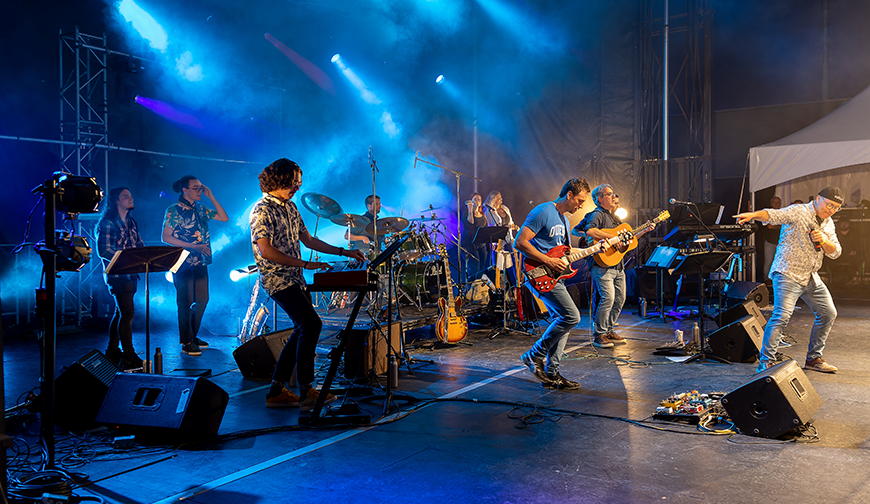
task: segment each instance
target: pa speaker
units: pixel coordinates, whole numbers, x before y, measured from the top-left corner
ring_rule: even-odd
[[[753,362],[758,356],[762,345],[763,335],[763,329],[754,316],[748,316],[718,329],[707,337],[708,344],[715,355],[731,362]]]
[[[229,398],[225,391],[205,378],[124,373],[119,373],[112,384],[97,417],[97,422],[113,426],[128,426],[154,428],[160,432],[182,433],[190,437],[203,437],[216,434],[221,423]]]
[[[344,366],[345,378],[352,379],[365,377],[372,370],[377,374],[385,374],[388,369],[388,361],[389,355],[401,355],[401,348],[402,330],[400,322],[393,322],[390,326],[390,332],[392,348],[392,352],[388,352],[386,324],[379,325],[379,329],[363,330],[351,330],[349,334],[341,337],[347,338],[345,345]]]
[[[766,320],[759,307],[753,300],[744,300],[744,301],[727,309],[719,314],[716,320],[719,327],[723,327],[739,320],[745,317],[750,316],[754,317],[763,328],[766,324]]]
[[[787,360],[758,374],[750,381],[725,395],[720,401],[735,425],[743,434],[769,438],[774,438],[810,421],[811,417],[824,403],[803,371],[794,360]]]
[[[770,296],[769,291],[766,285],[762,283],[743,281],[735,281],[728,289],[726,293],[726,302],[728,306],[739,304],[746,300],[751,300],[760,308],[764,308],[769,305]]]
[[[279,357],[283,348],[295,329],[296,328],[274,332],[253,338],[234,350],[233,356],[243,377],[251,379],[267,380],[271,379]]]
[[[120,369],[99,351],[95,349],[90,352],[66,368],[55,380],[55,424],[70,431],[79,431],[86,430],[94,426],[97,415],[112,383]]]

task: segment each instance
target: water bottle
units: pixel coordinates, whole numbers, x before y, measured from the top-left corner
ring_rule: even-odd
[[[398,364],[394,355],[391,355],[389,359],[389,380],[390,388],[398,388]]]
[[[695,322],[693,326],[693,342],[697,344],[700,344],[700,330],[697,322]]]
[[[156,347],[153,362],[153,374],[161,375],[163,372],[163,355],[160,347]]]
[[[646,298],[641,298],[640,303],[640,316],[642,317],[646,317],[647,315],[647,303]]]

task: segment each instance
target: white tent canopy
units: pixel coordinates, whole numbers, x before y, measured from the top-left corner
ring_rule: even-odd
[[[869,87],[827,115],[801,130],[779,140],[750,149],[750,191],[755,191],[780,184],[801,177],[837,168],[861,164],[870,163],[870,87]]]

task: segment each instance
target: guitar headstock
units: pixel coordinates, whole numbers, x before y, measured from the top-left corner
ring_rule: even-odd
[[[653,222],[656,223],[662,222],[670,217],[670,214],[668,210],[664,210],[655,218]]]
[[[446,246],[443,244],[438,244],[437,247],[438,254],[443,258],[445,258],[449,255],[447,253]]]

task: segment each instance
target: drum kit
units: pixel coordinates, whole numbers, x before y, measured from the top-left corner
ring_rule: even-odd
[[[314,236],[322,216],[332,223],[345,227],[350,235],[374,237],[364,252],[370,261],[379,253],[382,243],[384,247],[407,237],[393,258],[393,272],[396,279],[398,297],[420,309],[425,304],[436,303],[446,289],[446,274],[443,261],[436,248],[438,235],[445,238],[441,218],[436,216],[432,207],[422,212],[419,218],[389,217],[380,218],[375,222],[363,215],[344,213],[340,204],[326,195],[315,193],[306,193],[301,196],[302,205],[317,217]],[[343,305],[348,298],[347,293],[334,293],[326,308]],[[380,271],[384,285],[372,300],[376,300],[385,295],[389,271]],[[360,243],[348,239],[348,248],[353,249]],[[349,263],[344,268],[353,268],[361,265]],[[428,217],[422,214],[432,212]]]

